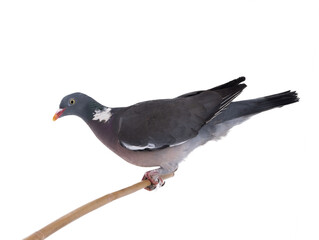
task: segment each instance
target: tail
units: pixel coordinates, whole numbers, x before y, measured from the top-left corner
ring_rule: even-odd
[[[199,133],[199,137],[196,137],[189,141],[188,147],[189,145],[188,153],[194,149],[198,146],[203,144],[212,139],[217,140],[226,135],[231,128],[235,126],[240,124],[250,118],[252,115],[275,108],[280,107],[300,101],[295,91],[288,91],[277,94],[268,96],[255,99],[248,100],[235,102],[231,102],[225,110],[224,110],[201,129]]]
[[[291,104],[299,101],[298,94],[294,91],[288,91],[268,96],[251,100],[243,101],[237,103],[244,105],[242,106],[249,106],[251,107],[245,109],[247,110],[243,112],[243,114],[248,115],[258,113],[272,109],[272,108],[281,107],[285,105]]]
[[[268,96],[250,100],[239,101],[237,102],[233,102],[229,105],[227,109],[223,111],[220,115],[216,117],[216,123],[222,122],[241,117],[252,115],[278,107],[280,107],[300,101],[299,100],[297,92],[293,91],[284,92]]]

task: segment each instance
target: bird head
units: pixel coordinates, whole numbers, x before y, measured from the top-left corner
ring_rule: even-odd
[[[102,108],[103,106],[90,97],[82,93],[76,92],[78,93],[73,93],[64,97],[61,102],[58,110],[55,114],[53,118],[53,122],[54,121],[61,117],[69,115],[73,115],[81,117],[83,119],[85,119],[92,116],[92,112],[96,109]]]

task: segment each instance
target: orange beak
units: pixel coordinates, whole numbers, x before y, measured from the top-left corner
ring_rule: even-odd
[[[55,114],[53,117],[53,121],[56,121],[62,114],[65,110],[65,108],[63,109],[59,109]]]

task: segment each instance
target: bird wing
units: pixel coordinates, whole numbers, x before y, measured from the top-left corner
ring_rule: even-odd
[[[121,145],[131,150],[153,150],[181,144],[197,135],[202,126],[212,119],[232,101],[246,86],[245,84],[238,84],[245,79],[238,79],[226,84],[222,85],[218,87],[204,91],[198,91],[183,95],[173,99],[156,100],[139,103],[129,107],[122,113],[119,119],[119,124],[118,135]]]

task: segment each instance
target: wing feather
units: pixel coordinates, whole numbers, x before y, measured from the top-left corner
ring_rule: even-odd
[[[244,80],[240,79],[225,84],[215,88],[204,91],[199,91],[183,95],[173,99],[156,100],[139,103],[129,107],[121,114],[120,121],[120,125],[118,131],[119,140],[123,147],[133,150],[143,151],[144,150],[154,150],[166,147],[179,145],[196,136],[201,128],[228,106],[231,101],[240,94],[240,92],[247,86],[244,84],[238,84]]]

